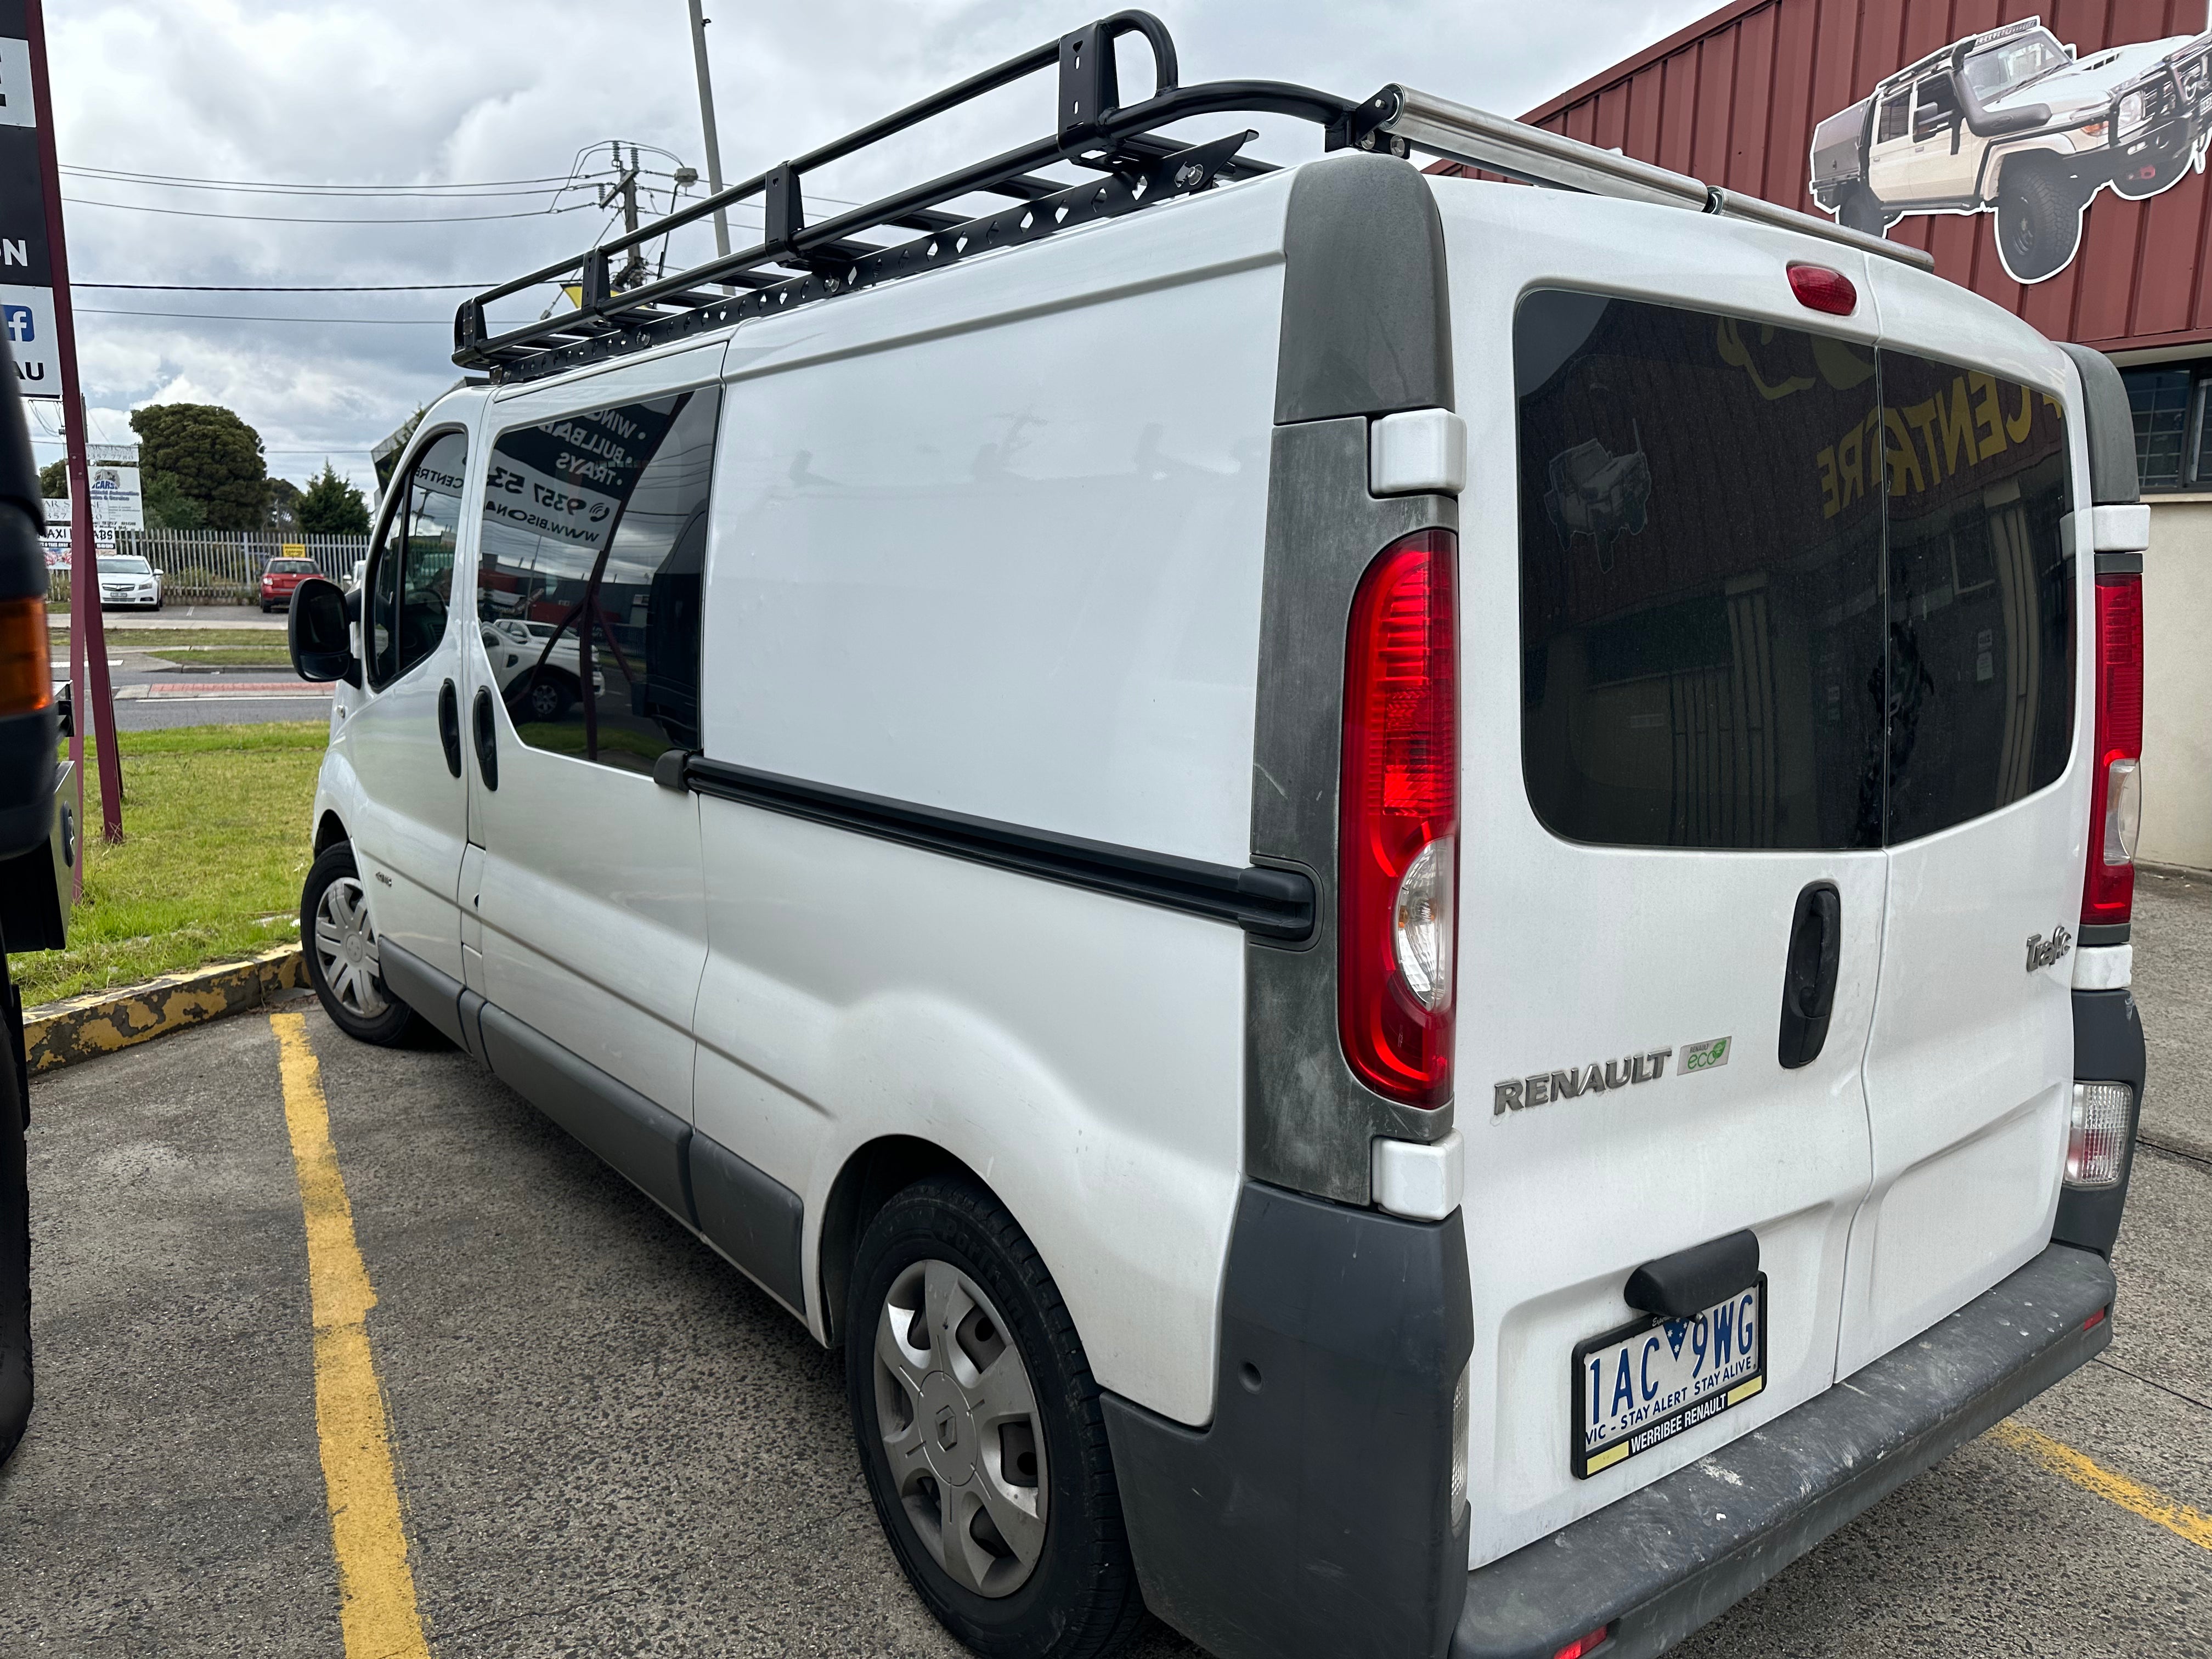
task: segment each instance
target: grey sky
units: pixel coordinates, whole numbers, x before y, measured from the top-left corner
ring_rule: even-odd
[[[647,169],[703,164],[684,0],[383,0],[383,3],[258,3],[253,0],[76,0],[48,6],[62,165],[218,180],[406,185],[568,177],[575,164],[605,173],[607,139],[641,142]],[[587,191],[505,185],[523,194],[344,198],[178,188],[65,173],[63,186],[94,439],[128,441],[127,410],[149,401],[210,401],[233,406],[263,434],[271,472],[304,481],[328,457],[365,483],[368,446],[457,377],[448,356],[453,294],[173,294],[85,288],[86,283],[349,283],[498,281],[589,245],[609,221]],[[1155,7],[1177,37],[1183,80],[1279,77],[1356,95],[1396,78],[1504,112],[1521,112],[1706,12],[1712,0],[1565,0],[1561,3],[1169,3]],[[1070,0],[816,0],[798,7],[708,0],[709,33],[726,170],[740,178],[1085,21],[1105,9]],[[846,198],[926,175],[921,169],[1034,137],[1048,125],[1049,92],[1042,76],[963,120],[935,123],[870,168],[817,180],[814,190]],[[393,219],[496,213],[532,216],[447,224],[269,222],[188,214]],[[1255,153],[1291,160],[1318,144],[1285,123],[1267,128]],[[228,321],[112,314],[125,310],[252,318],[414,319],[419,323]],[[535,316],[548,297],[505,313]]]

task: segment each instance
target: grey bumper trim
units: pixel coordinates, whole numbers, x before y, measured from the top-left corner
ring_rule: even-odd
[[[2083,1322],[2112,1304],[2115,1282],[2108,1265],[2096,1255],[2056,1243],[1992,1289],[1925,1333],[1765,1427],[1586,1518],[1473,1573],[1450,1650],[1452,1659],[1547,1659],[1562,1645],[1607,1622],[1615,1626],[1604,1659],[1637,1659],[1658,1653],[1716,1617],[1850,1520],[2086,1362],[2111,1342],[2111,1319],[2084,1330]]]

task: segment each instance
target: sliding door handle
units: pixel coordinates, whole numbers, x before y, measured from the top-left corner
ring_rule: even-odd
[[[1841,912],[1839,891],[1831,881],[1810,883],[1798,896],[1789,938],[1779,1033],[1778,1058],[1784,1069],[1796,1069],[1810,1064],[1820,1054],[1828,1030],[1839,971]]]
[[[451,775],[457,779],[462,775],[462,746],[457,691],[453,681],[447,679],[441,685],[437,702],[437,717],[440,738],[447,767]]]
[[[472,708],[473,734],[479,775],[487,790],[496,792],[499,786],[498,763],[495,743],[495,720],[493,700],[488,690],[480,688],[476,694]]]

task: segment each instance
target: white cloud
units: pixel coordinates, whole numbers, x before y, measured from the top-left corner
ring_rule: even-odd
[[[704,170],[686,17],[682,0],[392,0],[371,5],[249,0],[82,1],[49,11],[59,149],[64,164],[222,179],[404,184],[566,176],[574,158],[614,137],[660,148]],[[329,456],[364,483],[368,446],[456,378],[446,331],[458,294],[312,295],[137,292],[78,287],[80,341],[95,436],[126,437],[128,409],[152,401],[204,400],[231,405],[262,433],[273,472],[305,479]],[[1503,112],[1526,109],[1699,15],[1711,0],[1586,0],[1562,5],[1195,2],[1160,10],[1177,39],[1182,80],[1278,77],[1355,95],[1397,78]],[[735,179],[812,147],[1103,11],[1062,0],[823,0],[799,8],[708,3],[710,34],[725,168]],[[610,216],[590,206],[548,216],[448,224],[313,224],[185,216],[73,204],[66,210],[73,276],[85,282],[242,283],[496,282],[589,245]],[[919,129],[890,155],[822,174],[820,192],[844,197],[904,181],[1042,132],[1051,95],[1042,76],[970,114]],[[70,175],[65,197],[204,212],[370,219],[533,210],[549,197],[353,199],[164,189]],[[112,314],[119,311],[423,319],[422,325],[238,322]],[[1310,133],[1267,122],[1261,153],[1293,155],[1315,147]]]

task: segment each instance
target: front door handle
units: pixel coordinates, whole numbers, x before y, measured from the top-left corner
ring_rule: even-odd
[[[1798,896],[1789,938],[1780,1024],[1778,1058],[1784,1069],[1796,1069],[1810,1064],[1820,1054],[1828,1030],[1839,969],[1841,910],[1839,891],[1831,881],[1810,883]]]
[[[476,695],[472,708],[472,726],[479,775],[486,788],[495,792],[499,787],[494,705],[489,690],[480,688]]]
[[[447,678],[441,686],[437,706],[439,732],[447,767],[452,775],[458,779],[462,774],[461,738],[457,692],[453,682]]]

